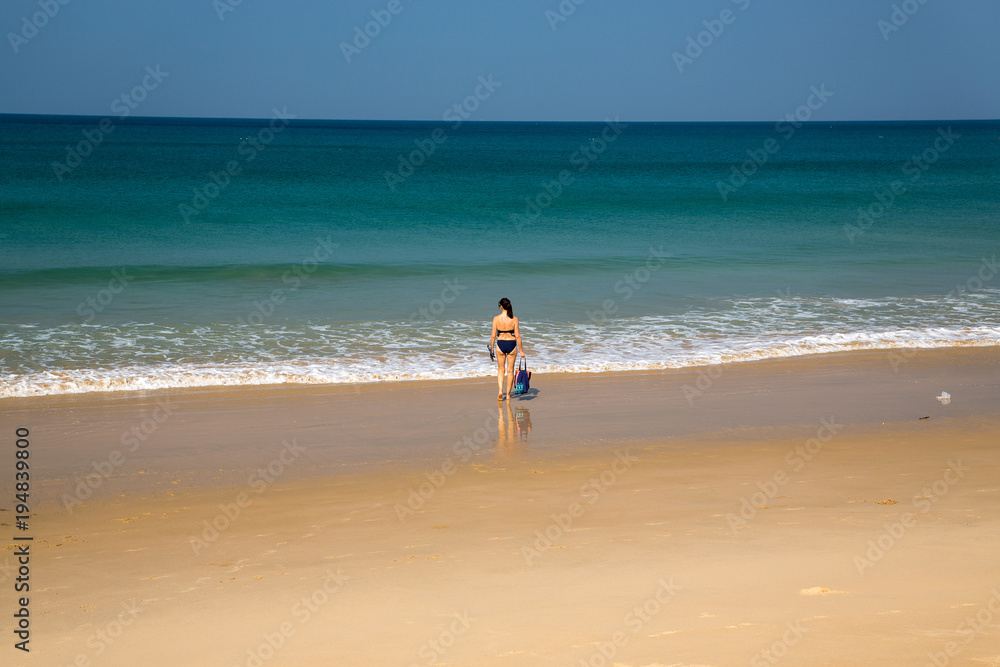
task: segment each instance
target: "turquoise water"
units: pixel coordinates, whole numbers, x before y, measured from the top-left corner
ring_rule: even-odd
[[[440,123],[117,120],[103,133],[98,118],[6,117],[0,124],[0,397],[123,389],[281,382],[361,382],[491,375],[495,371],[484,348],[499,297],[512,299],[535,370],[580,372],[682,366],[863,348],[1000,344],[1000,269],[994,262],[1000,243],[1000,123],[743,124],[467,123],[456,129]]]

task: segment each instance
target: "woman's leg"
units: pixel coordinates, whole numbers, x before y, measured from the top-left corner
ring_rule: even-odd
[[[516,350],[505,356],[506,356],[507,366],[507,395],[509,400],[515,377],[515,366],[517,358],[517,354]]]
[[[502,400],[503,398],[504,372],[506,355],[505,355],[497,349],[498,375],[498,400]]]

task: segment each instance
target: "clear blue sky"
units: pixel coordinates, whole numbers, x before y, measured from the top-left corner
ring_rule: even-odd
[[[470,116],[482,120],[598,120],[619,115],[625,121],[774,120],[807,101],[811,86],[824,86],[834,94],[815,114],[815,120],[1000,119],[1000,39],[1000,4],[994,0],[804,0],[589,0],[561,2],[576,9],[553,29],[547,11],[558,12],[560,0],[398,0],[399,14],[388,14],[389,0],[301,0],[293,2],[254,0],[72,0],[5,0],[0,11],[4,39],[0,49],[0,112],[111,115],[112,102],[146,80],[151,89],[133,111],[134,115],[262,118],[283,107],[299,118],[440,120],[445,110],[475,93],[478,78],[491,76],[501,85]],[[730,23],[710,43],[679,73],[674,56],[726,9]],[[348,63],[341,48],[382,9],[392,20]],[[36,15],[37,33],[23,25],[47,5],[54,16]],[[158,65],[167,75],[158,84],[145,70]],[[897,12],[898,30],[890,31],[894,4],[913,13]]]

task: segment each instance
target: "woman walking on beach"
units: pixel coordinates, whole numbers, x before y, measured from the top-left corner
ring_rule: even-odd
[[[509,299],[503,297],[498,304],[501,312],[493,318],[490,345],[491,355],[493,350],[495,341],[497,350],[498,374],[498,400],[504,400],[504,376],[506,371],[507,380],[506,385],[506,393],[509,401],[515,375],[515,366],[518,350],[522,357],[527,357],[524,353],[520,334],[518,318],[514,317],[511,303]]]

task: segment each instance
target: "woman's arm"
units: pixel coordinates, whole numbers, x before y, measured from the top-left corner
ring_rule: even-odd
[[[490,340],[490,348],[492,351],[497,335],[497,328],[496,317],[493,317],[492,324]]]
[[[515,317],[514,320],[514,325],[515,337],[517,342],[517,346],[520,352],[521,356],[526,358],[523,348],[520,332],[519,325],[519,319]]]

